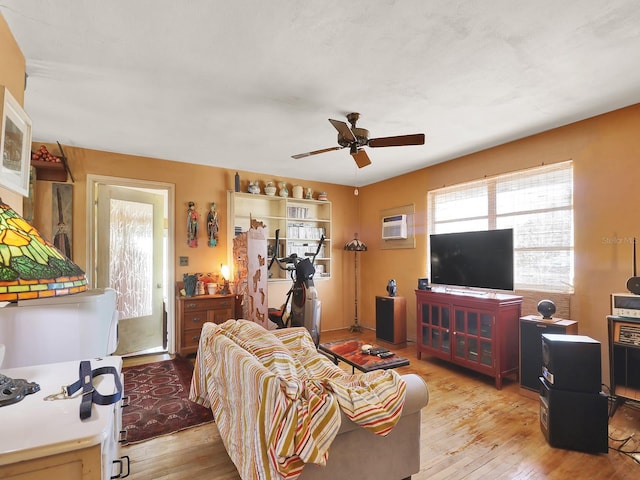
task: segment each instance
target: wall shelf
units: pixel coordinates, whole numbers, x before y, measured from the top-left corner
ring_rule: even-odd
[[[67,182],[68,174],[63,162],[51,162],[39,160],[31,160],[31,165],[36,169],[36,180],[44,181]]]
[[[36,180],[45,181],[66,182],[69,176],[72,182],[76,182],[69,167],[67,159],[65,155],[61,144],[57,142],[60,152],[60,156],[52,155],[43,144],[36,152],[31,152],[31,166],[35,168],[36,174]],[[47,158],[52,161],[43,160],[43,158]]]
[[[269,257],[275,250],[275,233],[279,228],[279,257],[285,257],[294,253],[303,258],[305,253],[315,253],[322,234],[325,234],[325,241],[315,261],[316,270],[315,279],[331,277],[331,202],[325,201],[235,192],[229,191],[228,195],[230,239],[241,232],[248,231],[251,219],[264,222],[266,229]],[[282,280],[290,280],[287,273],[274,264],[269,272],[269,281]]]

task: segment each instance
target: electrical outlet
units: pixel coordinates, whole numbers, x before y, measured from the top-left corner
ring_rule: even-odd
[[[189,260],[187,256],[180,256],[179,259],[179,265],[182,266],[188,266],[189,262]]]

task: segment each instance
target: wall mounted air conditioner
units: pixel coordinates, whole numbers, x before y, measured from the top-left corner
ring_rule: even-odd
[[[402,214],[400,215],[396,215],[383,217],[382,222],[382,240],[407,239],[407,215]]]

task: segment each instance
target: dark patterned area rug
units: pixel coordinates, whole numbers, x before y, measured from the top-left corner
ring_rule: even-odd
[[[123,427],[127,433],[126,444],[136,443],[213,421],[211,410],[188,400],[193,367],[190,360],[177,356],[176,359],[123,368],[125,396],[129,396],[129,406],[124,408],[122,418]]]

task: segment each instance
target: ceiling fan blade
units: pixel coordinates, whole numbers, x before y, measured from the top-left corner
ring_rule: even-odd
[[[423,145],[425,142],[425,134],[419,134],[405,135],[397,136],[376,138],[368,140],[368,146],[373,148],[380,147],[400,146],[413,145]]]
[[[362,168],[372,163],[366,152],[364,149],[357,149],[356,153],[351,153],[356,163],[359,168]]]
[[[297,159],[299,159],[310,156],[327,152],[337,150],[344,148],[345,147],[339,146],[335,146],[337,147],[332,147],[313,151],[300,154],[292,155],[292,158]]]
[[[331,119],[328,121],[334,126],[338,132],[340,137],[342,137],[347,140],[351,143],[357,141],[353,133],[350,128],[345,122]]]

